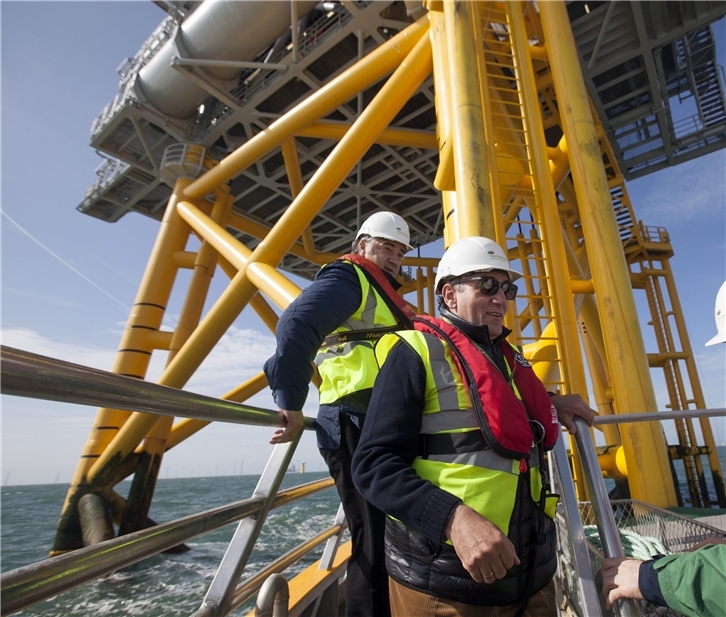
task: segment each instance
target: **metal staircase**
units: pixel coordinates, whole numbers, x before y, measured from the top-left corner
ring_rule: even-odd
[[[687,64],[692,83],[691,88],[697,107],[700,122],[705,129],[722,124],[726,118],[723,95],[723,86],[720,79],[719,67],[715,60],[715,42],[710,28],[702,28],[681,40],[681,45]]]

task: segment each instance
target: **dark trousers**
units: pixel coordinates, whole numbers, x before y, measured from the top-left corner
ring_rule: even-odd
[[[390,617],[390,605],[388,591],[388,578],[385,566],[384,533],[385,525],[385,514],[367,502],[354,486],[352,478],[351,465],[352,458],[359,441],[361,432],[345,413],[339,415],[341,426],[341,444],[339,449],[319,449],[329,468],[339,494],[347,520],[352,542],[352,552],[347,568],[346,593],[346,617]]]

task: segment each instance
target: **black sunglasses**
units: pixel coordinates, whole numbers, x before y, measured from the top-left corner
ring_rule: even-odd
[[[480,277],[455,281],[455,283],[472,282],[472,281],[480,283],[480,291],[485,295],[495,295],[498,291],[501,288],[507,300],[514,300],[516,297],[518,289],[517,285],[508,280],[503,282],[498,281],[496,278],[487,276]]]

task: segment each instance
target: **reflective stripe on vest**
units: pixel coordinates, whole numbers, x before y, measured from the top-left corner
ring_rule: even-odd
[[[473,452],[431,455],[426,458],[417,457],[412,466],[421,477],[460,498],[463,502],[499,527],[507,536],[515,503],[516,491],[520,473],[520,461],[500,456],[488,448],[482,438],[482,450]],[[424,407],[420,432],[425,435],[480,430],[464,383],[448,345],[433,335],[416,331],[401,331],[381,338],[376,346],[376,355],[381,365],[395,344],[402,339],[421,357],[426,373]],[[530,482],[532,498],[536,503],[539,499],[541,480],[538,468],[538,454],[535,446],[531,452]]]
[[[327,346],[319,350],[315,359],[321,379],[319,394],[319,404],[331,404],[343,397],[373,387],[378,368],[373,351],[374,341],[361,340]],[[339,327],[333,333],[338,334],[358,330],[367,330],[395,326],[398,322],[386,304],[358,266],[352,264],[357,275],[361,290],[361,303],[357,310]]]

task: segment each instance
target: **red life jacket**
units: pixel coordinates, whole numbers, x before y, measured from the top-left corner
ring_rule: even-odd
[[[505,340],[499,343],[512,373],[512,379],[522,398],[518,398],[505,377],[491,360],[487,358],[463,332],[444,320],[427,316],[417,316],[413,323],[416,330],[428,333],[448,342],[453,348],[455,361],[468,389],[475,411],[477,407],[474,398],[478,393],[484,412],[480,422],[485,439],[492,449],[499,454],[511,458],[528,459],[533,440],[533,434],[529,424],[529,419],[538,421],[544,429],[544,446],[546,450],[551,449],[556,442],[560,432],[556,409],[552,404],[549,395],[526,359]],[[471,383],[472,376],[475,383]]]
[[[388,304],[396,318],[405,325],[410,328],[410,324],[406,323],[406,320],[411,321],[415,314],[410,305],[403,300],[394,289],[380,268],[368,259],[356,254],[347,254],[338,258],[338,261],[349,261],[360,267],[364,272],[369,281],[379,293],[383,299]],[[389,305],[392,304],[401,312],[399,313]]]

